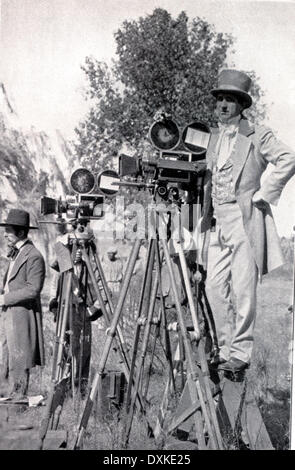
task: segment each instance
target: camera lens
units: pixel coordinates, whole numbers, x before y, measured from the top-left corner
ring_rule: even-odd
[[[167,193],[167,187],[165,186],[160,186],[157,188],[158,194],[162,197],[164,197]]]

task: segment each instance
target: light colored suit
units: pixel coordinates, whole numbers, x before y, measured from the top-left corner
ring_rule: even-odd
[[[255,192],[259,190],[265,200],[269,203],[276,205],[284,186],[295,173],[295,154],[285,145],[276,138],[271,130],[264,126],[252,126],[247,120],[242,118],[231,159],[233,164],[232,177],[236,203],[222,204],[215,208],[219,224],[216,232],[210,232],[213,210],[211,197],[212,187],[212,174],[215,148],[219,135],[218,129],[213,129],[207,153],[207,171],[205,179],[203,213],[201,231],[205,234],[202,258],[207,267],[207,292],[215,318],[222,354],[227,360],[230,355],[246,362],[250,361],[253,344],[253,334],[256,312],[256,297],[257,275],[261,276],[278,267],[284,262],[281,249],[270,206],[263,211],[253,205],[252,198]],[[261,185],[261,176],[269,163],[275,164],[275,168]],[[233,322],[233,297],[235,297],[237,314],[235,326]]]

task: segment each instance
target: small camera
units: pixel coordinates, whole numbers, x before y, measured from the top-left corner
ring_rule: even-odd
[[[112,170],[105,170],[97,174],[92,173],[90,170],[83,168],[77,168],[72,174],[70,178],[70,184],[72,189],[75,194],[66,196],[65,200],[51,198],[46,196],[41,198],[41,215],[55,214],[60,216],[64,213],[70,218],[101,219],[104,215],[103,206],[105,197],[113,197],[118,191],[116,184],[120,179],[118,174]]]

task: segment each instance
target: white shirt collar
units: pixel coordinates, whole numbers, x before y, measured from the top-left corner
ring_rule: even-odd
[[[26,239],[20,240],[15,243],[15,247],[19,249],[26,243],[27,243],[28,239],[27,237]]]
[[[241,117],[242,116],[238,115],[230,119],[227,123],[223,123],[219,122],[218,125],[218,126],[220,130],[224,129],[231,128],[233,129],[238,127],[240,123]]]

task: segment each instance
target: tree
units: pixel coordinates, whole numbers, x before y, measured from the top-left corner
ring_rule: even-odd
[[[34,226],[39,223],[41,206],[40,200],[48,191],[55,196],[61,187],[64,193],[68,192],[65,176],[59,167],[56,157],[52,150],[49,137],[43,132],[32,129],[26,133],[16,121],[13,125],[10,121],[10,114],[14,112],[10,105],[6,108],[2,109],[0,113],[0,186],[1,190],[0,203],[0,219],[5,219],[4,215],[12,208],[21,208],[30,212],[32,217],[31,222]],[[45,248],[46,256],[48,256],[55,239],[55,228],[48,225],[39,224],[40,231],[33,231],[30,235]],[[0,274],[5,268],[8,260],[0,255]],[[4,255],[6,247],[4,240],[0,238],[0,247]],[[5,87],[1,83],[0,90],[2,96],[7,97]]]
[[[124,21],[121,28],[115,33],[117,48],[117,56],[110,67],[92,57],[87,57],[83,68],[88,80],[87,98],[92,103],[86,119],[76,128],[77,138],[75,148],[82,164],[94,170],[112,167],[119,152],[125,149],[138,156],[146,150],[153,151],[147,140],[148,130],[156,111],[162,109],[171,114],[180,126],[193,120],[201,120],[214,125],[214,100],[209,91],[216,86],[216,79],[221,68],[226,65],[227,55],[233,44],[233,39],[230,35],[216,32],[213,26],[202,19],[196,18],[190,21],[184,11],[175,19],[164,9],[156,8],[152,14],[140,18],[136,21]],[[253,87],[254,104],[251,114],[257,110],[259,118],[263,117],[263,106],[258,109],[256,103],[259,99],[261,92],[259,84],[255,81]]]

